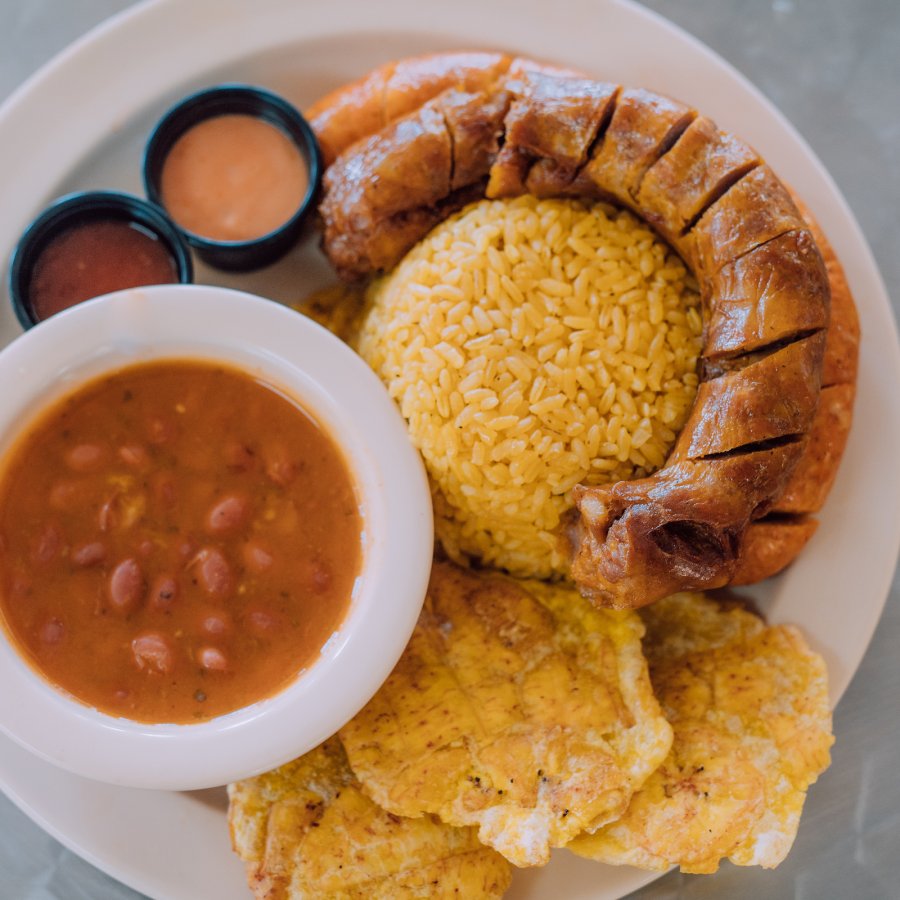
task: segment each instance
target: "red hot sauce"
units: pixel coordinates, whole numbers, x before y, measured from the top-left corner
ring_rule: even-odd
[[[128,221],[106,219],[85,222],[66,229],[47,243],[36,260],[29,288],[29,301],[36,319],[42,320],[88,299],[126,288],[157,284],[177,283],[178,275],[174,261],[165,245],[150,232]]]

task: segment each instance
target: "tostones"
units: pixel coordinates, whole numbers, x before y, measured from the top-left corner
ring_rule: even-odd
[[[511,869],[502,856],[477,842],[474,829],[449,827],[431,816],[410,820],[383,811],[362,793],[348,765],[341,743],[334,737],[306,755],[271,772],[229,786],[229,821],[234,849],[247,865],[248,882],[256,898],[271,900],[407,900],[414,898],[500,898],[511,881]]]
[[[653,695],[641,646],[643,627],[636,613],[596,610],[571,587],[476,574],[445,563],[436,563],[422,613],[407,649],[386,683],[365,709],[339,732],[352,767],[368,795],[391,813],[412,817],[435,813],[448,825],[477,826],[479,839],[519,866],[546,864],[551,848],[565,845],[578,834],[614,820],[624,813],[633,794],[667,756],[672,733]]]
[[[829,748],[833,742],[825,665],[794,626],[769,626],[743,609],[724,607],[698,594],[680,593],[641,611],[647,627],[645,647],[654,688],[674,731],[673,749],[634,798],[623,818],[571,843],[573,852],[604,862],[661,870],[677,864],[687,873],[714,873],[723,857],[739,865],[776,866],[786,857],[796,834],[807,788],[830,763]]]

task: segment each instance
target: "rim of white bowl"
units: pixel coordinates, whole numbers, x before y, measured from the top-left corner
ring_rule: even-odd
[[[4,453],[35,412],[94,376],[143,361],[167,358],[205,359],[238,366],[287,391],[325,426],[345,453],[359,490],[364,523],[364,562],[347,615],[316,661],[279,694],[204,723],[149,725],[105,715],[63,694],[24,662],[0,626],[0,731],[47,761],[83,776],[119,785],[175,790],[208,788],[274,768],[314,747],[333,733],[365,705],[393,668],[412,632],[426,590],[433,550],[433,523],[429,490],[422,460],[411,445],[404,422],[380,380],[351,349],[316,322],[273,301],[234,290],[208,286],[170,285],[126,290],[81,304],[31,329],[0,352],[0,383],[16,386],[0,395],[0,454]]]

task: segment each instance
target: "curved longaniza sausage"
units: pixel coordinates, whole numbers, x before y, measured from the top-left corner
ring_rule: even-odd
[[[752,149],[691,108],[645,90],[624,88],[503,54],[458,53],[396,62],[324,99],[309,112],[329,158],[321,207],[326,252],[342,278],[357,279],[391,267],[436,223],[473,198],[530,194],[610,199],[627,206],[655,227],[679,252],[699,279],[705,316],[702,381],[692,413],[665,467],[647,479],[575,489],[576,510],[568,530],[572,548],[572,573],[583,592],[605,606],[637,607],[677,590],[712,588],[786,560],[811,532],[804,515],[814,503],[791,478],[797,465],[810,467],[805,484],[841,455],[838,448],[826,446],[832,423],[817,413],[824,359],[829,359],[829,276],[814,237],[786,188]],[[832,368],[853,355],[846,344],[831,350]],[[764,528],[752,524],[768,515]],[[786,536],[778,543],[778,524]]]
[[[732,585],[752,584],[780,571],[798,555],[816,530],[818,522],[809,515],[821,510],[833,485],[849,434],[855,397],[860,334],[857,312],[846,277],[833,249],[815,220],[795,196],[795,201],[808,224],[823,257],[831,290],[831,309],[824,354],[822,388],[817,409],[804,451],[781,495],[775,500],[771,513],[748,526]],[[778,288],[774,284],[766,289],[768,293]]]

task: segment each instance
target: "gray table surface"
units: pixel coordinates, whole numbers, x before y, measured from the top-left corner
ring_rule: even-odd
[[[827,166],[850,203],[874,251],[896,311],[900,305],[900,89],[900,0],[646,0],[646,5],[693,33],[747,75],[794,123]],[[857,898],[865,900],[900,897],[900,617],[900,579],[895,578],[886,610],[869,651],[836,713],[833,765],[810,793],[798,839],[788,860],[774,873],[725,865],[714,878],[670,874],[634,896],[656,900],[675,898]],[[0,795],[0,898],[12,900],[120,900],[140,897],[61,847]],[[60,49],[104,18],[131,5],[130,0],[0,0],[0,100]]]

